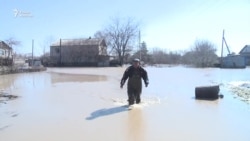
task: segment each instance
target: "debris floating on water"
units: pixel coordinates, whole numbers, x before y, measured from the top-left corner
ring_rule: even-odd
[[[9,94],[5,92],[1,91],[0,92],[0,103],[2,103],[6,104],[6,101],[13,100],[18,98],[18,96]]]
[[[230,84],[230,88],[232,92],[233,93],[239,97],[240,97],[241,100],[249,104],[250,104],[250,82],[248,81],[237,81],[235,82],[231,82]]]

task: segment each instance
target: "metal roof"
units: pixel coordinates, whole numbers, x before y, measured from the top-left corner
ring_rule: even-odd
[[[0,48],[5,49],[12,50],[12,48],[7,44],[3,41],[0,40]]]
[[[105,39],[97,38],[83,38],[79,39],[61,39],[61,45],[63,46],[67,46],[82,45],[100,45],[104,40]],[[56,42],[52,44],[50,45],[52,46],[60,46],[60,40]]]
[[[250,45],[245,45],[239,53],[240,54],[250,54]]]

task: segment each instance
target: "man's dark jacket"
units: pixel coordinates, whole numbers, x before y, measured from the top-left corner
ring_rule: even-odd
[[[124,73],[122,78],[121,81],[121,87],[123,86],[127,79],[132,77],[133,76],[135,71],[139,71],[140,79],[141,77],[144,81],[146,87],[149,83],[147,72],[147,71],[143,69],[143,68],[139,66],[138,68],[133,67],[135,66],[131,66],[129,67],[128,67]]]

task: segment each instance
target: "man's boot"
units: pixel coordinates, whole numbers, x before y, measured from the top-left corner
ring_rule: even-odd
[[[129,96],[129,97],[128,101],[129,105],[133,105],[135,101],[133,96]]]
[[[136,104],[138,104],[142,101],[141,100],[139,96],[136,100]]]
[[[134,101],[129,100],[128,103],[129,101],[129,105],[133,105],[134,103]]]

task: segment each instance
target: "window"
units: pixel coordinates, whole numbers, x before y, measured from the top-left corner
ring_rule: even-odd
[[[4,50],[0,49],[0,55],[3,56],[4,54]]]
[[[58,48],[55,49],[57,54],[58,53],[60,52],[60,49]]]

